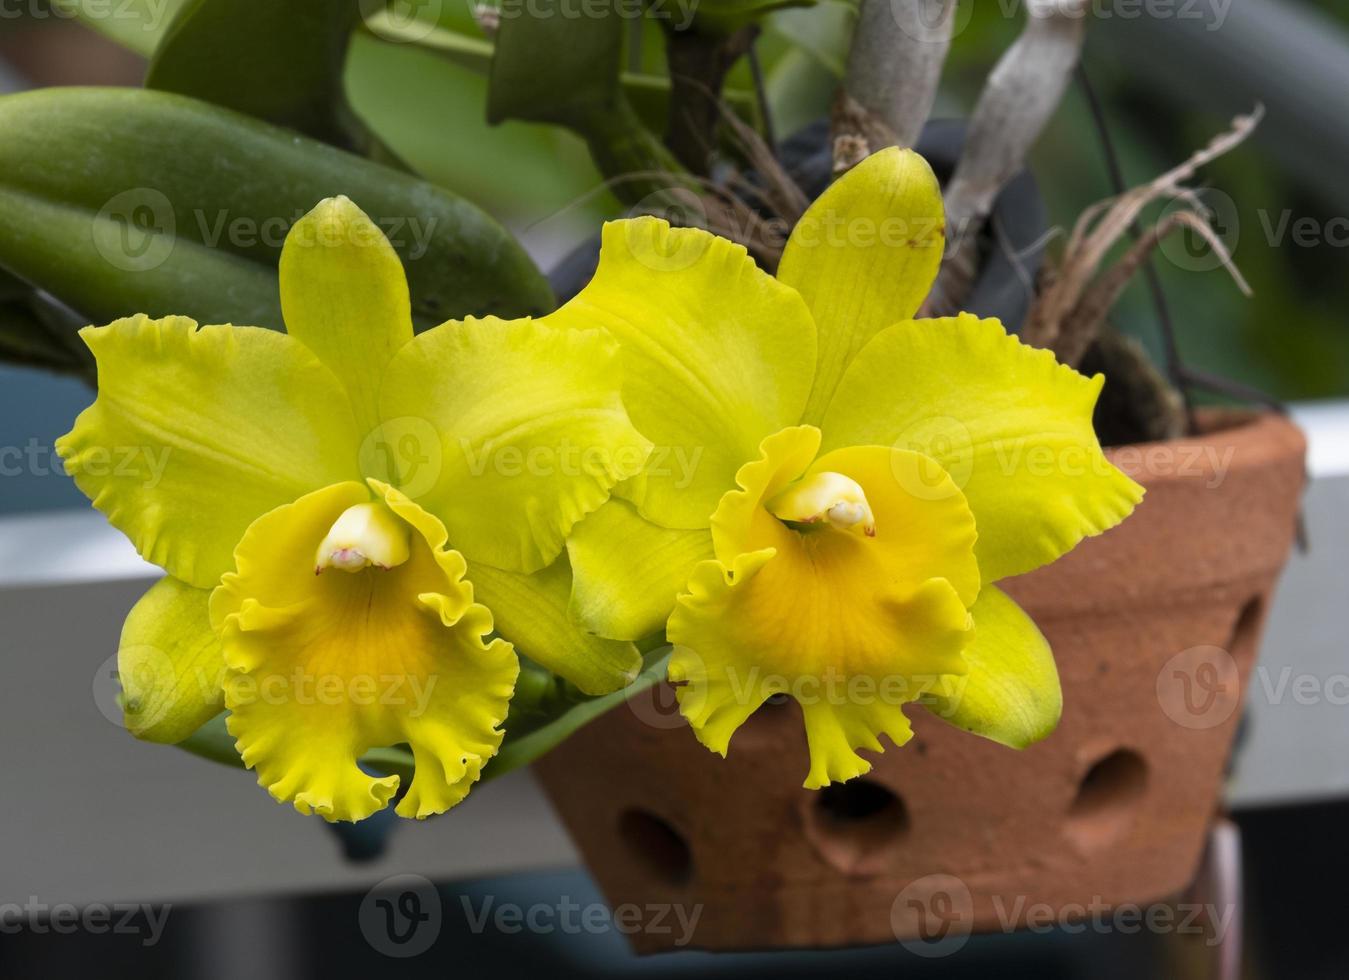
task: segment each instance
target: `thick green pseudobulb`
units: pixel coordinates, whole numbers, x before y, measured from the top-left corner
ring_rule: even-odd
[[[0,98],[0,266],[69,304],[91,322],[102,323],[136,313],[188,315],[200,322],[281,326],[276,266],[288,228],[323,198],[344,193],[372,216],[399,253],[408,273],[414,318],[420,328],[465,315],[521,316],[546,312],[554,304],[549,286],[519,243],[497,222],[474,205],[432,184],[239,114],[180,96],[137,89],[46,89]]]

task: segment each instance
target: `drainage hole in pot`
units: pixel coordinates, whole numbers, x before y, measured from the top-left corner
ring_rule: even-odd
[[[684,885],[691,879],[693,870],[692,854],[688,843],[666,820],[645,810],[631,809],[621,813],[618,824],[619,836],[635,859],[653,875],[668,885]]]
[[[860,778],[826,786],[814,795],[808,818],[807,834],[819,853],[834,867],[844,872],[865,871],[875,862],[882,860],[889,847],[904,837],[910,826],[909,814],[901,798],[886,786],[872,780]]]
[[[847,782],[830,784],[819,791],[817,806],[827,819],[835,823],[846,824],[879,820],[891,823],[897,820],[907,826],[907,816],[901,800],[888,788],[876,782],[864,779],[855,779]]]
[[[1115,841],[1130,825],[1137,805],[1144,796],[1147,780],[1147,765],[1142,756],[1133,750],[1120,748],[1102,757],[1089,768],[1083,777],[1068,815],[1066,831],[1084,850],[1097,850]]]

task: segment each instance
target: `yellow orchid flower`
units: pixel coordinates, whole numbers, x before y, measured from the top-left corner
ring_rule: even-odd
[[[632,426],[620,400],[614,343],[596,330],[554,330],[528,320],[451,322],[414,337],[408,288],[399,257],[377,226],[348,199],[327,199],[292,228],[278,270],[286,332],[138,316],[81,332],[98,363],[99,395],[57,447],[80,488],[167,578],[153,586],[128,617],[119,649],[129,728],[149,741],[180,742],[224,708],[241,757],[275,798],[331,820],[360,820],[386,805],[399,788],[399,776],[369,776],[356,762],[369,749],[407,743],[416,772],[397,805],[399,815],[420,817],[442,812],[463,798],[497,749],[519,667],[511,642],[591,694],[623,687],[641,663],[632,643],[595,638],[567,626],[564,539],[574,524],[606,501],[613,485],[639,472],[651,447]]]
[[[873,155],[833,185],[806,213],[788,240],[776,279],[760,271],[741,247],[697,229],[675,229],[652,217],[611,223],[604,230],[599,268],[590,285],[545,321],[554,327],[602,326],[622,344],[623,396],[634,423],[657,446],[643,471],[576,527],[567,544],[573,573],[572,616],[595,634],[620,639],[667,629],[681,710],[704,745],[724,755],[734,731],[772,694],[789,694],[802,706],[811,759],[806,787],[817,788],[870,770],[857,749],[881,750],[880,734],[901,745],[912,734],[903,707],[918,700],[955,725],[1010,745],[1023,747],[1053,731],[1062,699],[1051,652],[1031,620],[992,582],[1039,567],[1126,518],[1143,491],[1104,458],[1090,420],[1104,378],[1086,378],[1007,334],[999,322],[970,316],[913,320],[938,270],[945,238],[939,185],[925,161],[912,151],[892,149]]]

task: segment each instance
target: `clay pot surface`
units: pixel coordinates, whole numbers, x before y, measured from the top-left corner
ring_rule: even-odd
[[[801,788],[808,760],[799,709],[794,702],[764,705],[736,735],[725,761],[701,747],[673,709],[670,689],[660,688],[602,717],[535,765],[537,773],[611,904],[702,906],[691,946],[714,949],[844,946],[1023,928],[1029,915],[1063,915],[1171,897],[1192,882],[1213,817],[1271,595],[1290,549],[1304,477],[1305,438],[1281,417],[1210,413],[1206,436],[1110,449],[1114,462],[1147,487],[1147,498],[1129,520],[1044,569],[1001,583],[1035,619],[1053,646],[1064,690],[1063,722],[1052,736],[1020,753],[954,729],[918,706],[908,709],[916,735],[908,745],[875,756],[871,774],[818,793]],[[629,937],[642,952],[669,948],[679,933],[650,929]]]

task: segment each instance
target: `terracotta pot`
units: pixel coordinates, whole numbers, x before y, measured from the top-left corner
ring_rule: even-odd
[[[958,731],[915,706],[913,742],[877,756],[870,775],[817,793],[800,788],[807,766],[803,728],[795,702],[765,705],[734,738],[726,761],[705,750],[670,710],[668,688],[600,718],[537,764],[536,771],[610,902],[703,906],[691,945],[705,948],[820,947],[886,942],[929,934],[935,920],[945,931],[1002,930],[1026,924],[1025,916],[1154,901],[1175,894],[1192,881],[1219,794],[1271,593],[1289,552],[1304,475],[1305,439],[1279,416],[1209,415],[1204,437],[1112,449],[1113,460],[1148,488],[1147,498],[1131,519],[1051,566],[1004,584],[1037,621],[1055,649],[1064,691],[1063,721],[1053,736],[1021,753]],[[667,948],[679,934],[648,930],[631,937],[644,952]]]

